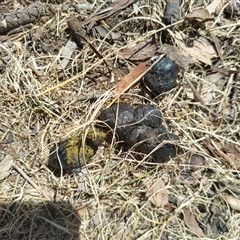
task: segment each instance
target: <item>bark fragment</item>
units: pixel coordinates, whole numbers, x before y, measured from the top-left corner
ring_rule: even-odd
[[[178,21],[179,20],[180,12],[180,5],[182,0],[168,0],[167,3],[166,9],[165,12],[164,21],[166,25],[172,24]]]
[[[16,11],[4,14],[1,15],[0,20],[0,34],[5,34],[14,29],[28,24],[30,23],[34,23],[39,20],[41,16],[42,16],[46,13],[45,8],[43,4],[39,2],[35,2],[24,8]]]

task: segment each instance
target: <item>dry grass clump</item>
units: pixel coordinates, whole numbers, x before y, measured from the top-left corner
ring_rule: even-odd
[[[111,102],[114,85],[134,67],[135,63],[118,57],[118,51],[153,37],[156,44],[167,43],[178,46],[176,32],[190,32],[196,39],[209,33],[206,28],[193,29],[181,20],[168,28],[162,22],[164,2],[141,0],[134,4],[135,12],[131,6],[108,18],[102,23],[110,33],[122,35],[117,41],[109,40],[107,35],[101,37],[95,28],[90,33],[92,43],[102,55],[102,59],[97,57],[87,43],[82,49],[76,48],[65,69],[60,71],[59,65],[62,60],[61,50],[70,37],[67,27],[66,19],[73,15],[85,19],[93,12],[88,9],[79,9],[77,13],[68,0],[61,4],[49,3],[62,10],[29,28],[13,35],[10,41],[0,43],[2,63],[0,78],[1,123],[0,160],[9,155],[13,162],[9,175],[0,182],[1,217],[0,232],[0,239],[239,239],[239,207],[234,206],[234,202],[238,203],[240,195],[239,175],[240,139],[239,132],[240,104],[239,64],[240,57],[239,22],[236,15],[229,17],[220,12],[215,18],[214,24],[207,22],[207,27],[219,37],[221,50],[225,53],[223,61],[214,62],[214,66],[209,66],[197,61],[184,73],[200,94],[206,105],[201,104],[180,72],[177,87],[158,98],[152,99],[141,91],[141,86],[137,85],[124,95],[123,101],[134,103],[156,104],[163,113],[164,123],[170,131],[180,137],[178,157],[164,164],[159,164],[146,162],[146,156],[117,146],[118,139],[114,139],[100,147],[90,163],[79,173],[56,176],[46,167],[50,148],[54,143],[95,126],[99,112]],[[181,19],[188,13],[197,7],[206,7],[211,1],[204,1],[198,6],[191,1],[181,1]],[[95,1],[92,5],[94,11],[101,5],[101,1]]]

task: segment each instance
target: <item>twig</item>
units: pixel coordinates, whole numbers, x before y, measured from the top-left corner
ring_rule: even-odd
[[[81,24],[77,18],[75,17],[71,17],[68,21],[68,25],[71,30],[73,33],[76,41],[79,47],[82,47],[81,39],[83,39],[90,47],[93,51],[99,58],[99,59],[103,59],[103,61],[107,67],[109,67],[105,60],[102,58],[104,58],[99,52],[92,44],[90,41],[90,40],[86,34],[85,30],[82,28]]]
[[[36,69],[33,65],[29,63],[27,66],[28,67],[32,70],[39,79],[42,83],[43,82],[48,78],[46,76]]]
[[[31,4],[24,8],[18,10],[14,12],[6,13],[2,13],[1,15],[0,28],[0,34],[4,34],[9,32],[10,31],[19,27],[24,26],[28,24],[37,22],[42,16],[46,15],[46,12],[45,5],[39,2],[36,2]]]
[[[115,85],[115,89],[113,99],[109,105],[107,106],[109,107],[116,101],[118,100],[121,95],[127,91],[133,86],[137,84],[142,77],[146,72],[146,65],[145,63],[141,63],[133,69],[132,70],[131,72],[124,77]],[[124,88],[122,90],[122,86],[117,85],[120,84],[118,83],[123,84],[122,82],[124,82]],[[126,83],[127,85],[126,87],[125,85]],[[140,72],[140,76],[139,74]],[[133,82],[132,80],[133,78]],[[120,88],[120,92],[119,90]]]
[[[212,145],[214,146],[217,152],[220,157],[224,158],[224,160],[226,160],[229,164],[233,166],[239,170],[240,168],[240,166],[236,165],[235,166],[234,160],[233,160],[229,157],[223,152],[220,150],[213,140],[211,140]]]
[[[218,38],[216,36],[211,30],[210,33],[210,34],[215,45],[215,47],[217,51],[221,61],[223,62],[224,59],[222,54],[221,49]]]
[[[191,89],[196,99],[203,105],[205,105],[205,103],[201,96],[194,86],[185,74],[183,74],[184,77],[187,83]]]

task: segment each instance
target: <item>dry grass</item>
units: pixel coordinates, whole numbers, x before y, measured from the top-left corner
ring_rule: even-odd
[[[228,239],[239,239],[240,213],[229,206],[224,194],[233,195],[237,200],[240,196],[239,172],[235,167],[227,162],[226,156],[232,159],[240,155],[227,155],[230,143],[239,149],[240,85],[236,75],[225,76],[219,81],[223,81],[222,85],[218,85],[214,88],[204,88],[203,96],[215,95],[205,109],[198,101],[193,101],[193,94],[183,77],[179,73],[178,86],[161,98],[152,100],[142,94],[140,88],[132,88],[123,100],[135,103],[153,103],[159,106],[163,114],[165,123],[171,131],[180,136],[179,146],[181,150],[177,157],[165,164],[152,164],[137,160],[133,151],[115,150],[116,140],[99,148],[91,163],[78,174],[67,175],[56,177],[46,166],[50,149],[53,144],[95,124],[97,115],[111,100],[114,83],[127,73],[134,65],[130,62],[118,58],[118,51],[127,46],[155,35],[157,42],[162,42],[163,30],[168,32],[169,37],[168,42],[175,46],[175,32],[185,28],[181,20],[172,27],[165,27],[161,21],[163,14],[162,5],[154,1],[138,1],[139,12],[137,16],[132,15],[132,8],[125,9],[121,16],[129,17],[124,21],[119,21],[117,17],[111,17],[106,21],[111,31],[122,35],[122,41],[110,43],[93,32],[92,43],[97,46],[111,70],[111,76],[102,59],[97,58],[86,43],[83,48],[75,51],[66,69],[60,72],[56,70],[61,60],[60,51],[70,37],[66,30],[66,18],[72,15],[81,16],[84,20],[91,12],[83,9],[78,14],[70,7],[63,11],[57,12],[54,18],[35,24],[33,28],[14,35],[8,47],[1,42],[1,55],[7,65],[0,75],[1,86],[0,93],[1,108],[0,149],[1,160],[8,154],[13,158],[14,163],[9,176],[0,182],[1,219],[0,239]],[[221,31],[222,49],[232,51],[218,67],[226,69],[239,70],[240,51],[239,32],[239,20],[235,18],[227,19],[219,14],[222,24],[221,28],[213,26],[216,31]],[[169,205],[162,207],[155,207],[149,199],[148,187],[152,180],[161,178],[165,183],[169,201]],[[199,91],[206,81],[206,72],[211,69],[197,61],[185,74]],[[184,219],[184,209],[189,209],[194,215],[204,232],[205,237],[197,237],[186,225]],[[199,166],[193,171],[190,161],[192,154],[203,156],[205,160],[204,164]],[[194,8],[193,1],[182,1],[181,16]],[[44,41],[40,41],[32,36],[39,27],[42,32]],[[82,98],[93,93],[104,93],[97,99]],[[49,52],[41,52],[38,48],[45,42],[49,47]],[[39,77],[30,69],[29,63],[45,77]],[[101,1],[95,1],[94,10],[99,7]],[[219,117],[212,115],[209,110],[218,114]],[[202,6],[208,5],[208,1],[203,1]]]

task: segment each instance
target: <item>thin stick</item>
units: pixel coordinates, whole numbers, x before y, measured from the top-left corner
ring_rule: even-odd
[[[217,152],[220,157],[224,158],[224,160],[226,160],[229,164],[234,166],[235,167],[239,170],[239,166],[235,165],[234,160],[229,157],[223,152],[220,150],[213,140],[211,140],[212,145],[214,146]]]
[[[39,79],[42,83],[43,82],[48,78],[38,70],[31,64],[30,63],[26,66],[30,68]]]
[[[203,105],[205,105],[205,103],[201,96],[194,86],[185,74],[183,74],[184,78],[191,89],[195,97],[196,98],[197,98],[199,102]]]

